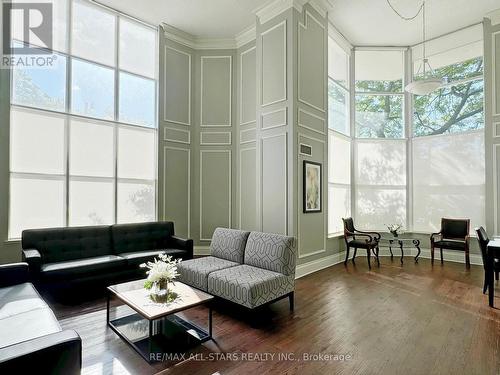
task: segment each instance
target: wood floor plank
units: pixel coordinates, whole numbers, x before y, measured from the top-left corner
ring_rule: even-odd
[[[203,361],[192,359],[180,362],[167,362],[150,365],[106,326],[104,297],[73,305],[52,302],[52,306],[65,329],[74,329],[81,335],[83,342],[83,374],[220,374],[384,374],[463,374],[500,375],[500,310],[488,308],[487,297],[481,293],[483,269],[477,265],[466,271],[464,264],[448,263],[432,266],[428,260],[421,259],[417,265],[407,258],[401,267],[398,259],[382,258],[381,267],[368,270],[365,262],[350,263],[345,267],[340,264],[296,280],[295,313],[289,313],[287,300],[280,301],[256,316],[248,314],[245,310],[226,303],[217,303],[213,317],[215,341],[206,343],[190,352],[205,357]],[[305,362],[304,355],[321,354],[351,355],[351,360],[324,360],[316,358]],[[196,321],[203,322],[207,312],[204,307],[197,307],[187,314]],[[500,307],[500,289],[497,282],[495,304]],[[248,357],[267,354],[275,356],[264,360]],[[226,355],[225,360],[212,360],[217,355]],[[288,360],[278,357],[279,353],[288,355]]]

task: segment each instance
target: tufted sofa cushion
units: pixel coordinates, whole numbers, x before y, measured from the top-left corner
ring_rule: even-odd
[[[243,263],[246,242],[250,232],[239,230],[224,228],[216,228],[213,235],[211,245],[211,254],[212,256],[228,260],[232,262]]]
[[[257,232],[251,232],[248,238],[246,245],[244,262],[245,264],[280,273],[289,276],[295,276],[296,251],[294,238],[277,234]]]
[[[49,263],[87,258],[112,254],[111,237],[110,226],[88,226],[86,227],[58,228],[48,229],[36,229],[24,230],[22,234],[22,245],[23,249],[36,249],[40,252],[43,263]]]
[[[112,237],[114,252],[116,254],[125,253],[148,250],[164,249],[168,248],[170,238],[174,235],[174,229],[173,222],[157,222],[153,223],[118,224],[111,226]]]

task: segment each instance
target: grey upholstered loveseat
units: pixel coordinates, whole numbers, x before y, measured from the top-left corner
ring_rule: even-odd
[[[285,297],[289,298],[291,311],[293,311],[296,256],[295,238],[276,234],[253,232],[222,228],[217,228],[213,234],[210,256],[184,261],[179,264],[178,269],[180,281],[209,293],[215,296],[223,298],[252,309]]]

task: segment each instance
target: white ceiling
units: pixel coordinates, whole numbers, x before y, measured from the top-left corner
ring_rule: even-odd
[[[233,38],[236,34],[249,27],[255,25],[255,15],[253,11],[269,2],[269,0],[140,0],[97,0],[95,1],[109,6],[155,25],[159,25],[164,22],[196,37],[205,38]]]
[[[200,38],[232,38],[238,33],[255,24],[254,10],[270,2],[269,0],[103,0],[95,0],[158,26],[163,22]],[[412,21],[401,20],[390,8],[386,0],[328,0],[334,5],[330,12],[330,18],[336,27],[353,45],[406,46],[421,42],[422,34],[422,20],[421,15]],[[485,14],[500,7],[500,0],[426,0],[427,37],[438,36],[481,21]],[[421,0],[390,0],[394,7],[403,15],[408,16],[414,15],[420,4]]]
[[[403,46],[413,45],[422,42],[422,15],[411,21],[405,21],[401,19],[394,13],[385,0],[333,0],[333,8],[330,12],[330,19],[339,31],[354,45]],[[426,0],[426,28],[427,38],[438,36],[481,21],[486,13],[500,8],[500,0]],[[402,15],[408,17],[415,15],[421,3],[421,0],[390,0],[394,8]]]

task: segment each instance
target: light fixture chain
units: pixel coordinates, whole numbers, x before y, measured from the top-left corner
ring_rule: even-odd
[[[410,21],[414,19],[419,15],[422,10],[424,6],[425,1],[423,1],[419,8],[414,16],[410,17],[406,17],[399,13],[394,7],[391,3],[390,0],[386,0],[391,9],[402,19],[408,21]]]

